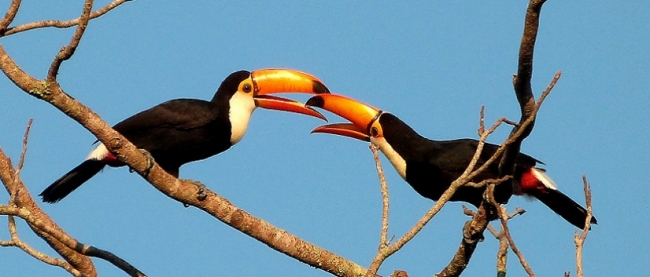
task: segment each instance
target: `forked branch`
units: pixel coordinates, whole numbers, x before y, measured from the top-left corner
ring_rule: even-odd
[[[502,145],[506,145],[505,153],[500,156],[499,171],[499,177],[513,175],[516,159],[519,153],[522,141],[532,132],[536,114],[544,99],[552,89],[560,75],[559,71],[546,91],[541,96],[537,104],[535,104],[531,83],[533,67],[533,53],[539,25],[539,17],[542,6],[546,0],[530,0],[526,13],[525,24],[520,47],[517,74],[513,79],[515,93],[521,108],[521,117],[518,125],[513,128],[509,137]],[[451,262],[437,275],[442,276],[459,276],[468,264],[477,244],[483,236],[483,232],[487,227],[490,219],[494,217],[495,207],[487,201],[483,201],[475,215],[465,226],[463,230],[463,238],[457,251]],[[495,196],[498,203],[505,203],[511,195],[513,188],[510,181],[499,184],[489,184],[487,191]],[[500,155],[496,153],[493,157]]]

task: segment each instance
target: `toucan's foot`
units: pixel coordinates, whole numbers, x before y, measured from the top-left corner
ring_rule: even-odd
[[[154,159],[153,157],[147,150],[143,149],[139,149],[147,158],[147,165],[146,169],[143,172],[145,176],[148,176],[150,172],[150,171],[153,167],[154,163]]]
[[[204,201],[207,197],[207,193],[205,192],[206,188],[206,186],[200,182],[198,181],[187,179],[181,179],[181,181],[188,182],[193,184],[197,187],[197,191],[196,196],[197,194],[197,200],[202,201]]]
[[[150,172],[150,171],[153,167],[154,163],[154,159],[153,157],[147,150],[143,149],[137,149],[141,152],[147,157],[147,166],[143,172],[144,177],[145,176],[148,176]],[[135,171],[133,168],[129,168],[129,172],[132,173]]]

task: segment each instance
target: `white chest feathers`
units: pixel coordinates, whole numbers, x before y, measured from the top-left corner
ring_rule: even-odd
[[[375,144],[391,163],[398,173],[403,179],[406,179],[406,162],[391,146],[383,137],[379,138],[371,137],[371,143]]]
[[[236,92],[232,97],[229,102],[230,106],[229,114],[229,118],[231,125],[231,136],[230,141],[233,145],[240,141],[245,134],[252,114],[256,107],[253,98],[240,92]]]

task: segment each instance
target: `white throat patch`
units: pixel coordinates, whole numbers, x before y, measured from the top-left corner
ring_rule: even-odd
[[[246,132],[249,121],[252,114],[256,107],[254,101],[251,96],[246,95],[240,92],[236,92],[229,101],[230,107],[229,114],[229,118],[231,125],[231,136],[230,141],[233,145],[240,141],[243,137]]]
[[[371,143],[375,144],[391,163],[396,170],[403,179],[406,180],[406,162],[391,146],[383,137],[379,138],[375,137],[371,137]]]

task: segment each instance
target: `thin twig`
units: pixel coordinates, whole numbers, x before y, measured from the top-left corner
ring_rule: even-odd
[[[20,7],[21,1],[22,0],[12,0],[12,2],[7,11],[7,12],[3,18],[0,22],[0,33],[7,29],[7,28],[13,21]]]
[[[28,140],[29,134],[33,120],[29,118],[27,125],[23,138],[22,152],[21,153],[19,162],[14,173],[13,179],[14,185],[13,183],[12,189],[9,193],[10,197],[8,204],[11,205],[15,205],[15,200],[20,190],[21,186],[15,182],[21,183],[22,182],[20,178],[20,172],[24,165],[25,157],[28,147]]]
[[[507,254],[509,246],[505,232],[503,228],[496,236],[499,242],[499,248],[497,254],[497,277],[505,277],[507,268]],[[493,228],[489,223],[488,225],[488,230],[494,234]]]
[[[74,276],[82,276],[82,274],[70,264],[61,259],[54,258],[47,255],[34,249],[26,243],[19,238],[15,222],[14,215],[8,215],[8,228],[10,233],[11,239],[7,241],[0,240],[0,246],[7,247],[16,247],[24,251],[24,252],[38,260],[51,265],[60,267],[67,271]],[[18,208],[12,207],[13,210]]]
[[[485,106],[483,105],[482,105],[479,112],[479,124],[478,135],[481,136],[485,131],[485,125],[484,114],[484,110]]]
[[[21,171],[24,165],[25,160],[25,156],[27,151],[29,133],[33,122],[33,119],[29,119],[27,125],[23,138],[22,151],[20,157],[19,162],[16,168],[15,176],[17,176],[14,178],[18,178]]]
[[[513,128],[508,139],[502,144],[497,152],[487,162],[500,157],[499,168],[499,177],[513,175],[515,162],[520,150],[521,143],[531,132],[533,128],[536,114],[545,96],[541,97],[539,103],[535,105],[531,84],[534,47],[538,29],[540,11],[545,0],[530,0],[526,13],[524,30],[520,47],[518,66],[518,72],[513,81],[515,93],[521,109],[521,117],[519,123]],[[475,249],[480,237],[488,225],[488,217],[494,208],[490,203],[483,201],[479,207],[477,213],[465,226],[460,246],[449,264],[440,272],[439,276],[456,276],[460,275],[468,263]],[[510,182],[504,182],[497,187],[499,199],[497,203],[505,203],[512,194],[513,188]],[[496,186],[490,183],[488,191]],[[550,89],[544,92],[549,94]],[[502,150],[504,154],[500,155]]]
[[[527,212],[525,211],[527,210],[523,209],[519,208],[521,207],[516,207],[515,211],[507,216],[508,221],[509,220],[515,217],[515,216],[522,215]]]
[[[11,194],[8,207],[30,213],[34,218],[38,218],[45,225],[59,232],[61,236],[68,236],[35,204],[20,178],[16,178],[16,172],[10,160],[0,148],[0,179],[4,185],[7,192]],[[66,260],[72,268],[78,271],[83,275],[91,277],[96,276],[96,272],[91,260],[87,257],[76,252],[62,243],[56,238],[33,225],[29,225],[33,232],[42,238]],[[56,261],[52,263],[65,268],[64,263]],[[10,233],[15,231],[15,226],[9,225]],[[16,192],[25,192],[20,194]]]
[[[82,254],[103,259],[115,265],[127,273],[131,276],[145,276],[144,274],[124,260],[109,252],[92,246],[81,243],[76,240],[66,236],[63,236],[61,232],[46,224],[41,220],[26,209],[22,209],[17,207],[12,206],[0,205],[0,214],[19,217],[27,222],[31,226],[33,226],[55,238],[70,248]],[[46,261],[40,258],[45,255],[33,255],[30,251],[34,253],[39,253],[32,249],[28,249],[20,248],[39,259],[50,264],[59,265],[59,262]],[[17,236],[14,225],[13,232],[10,225],[10,231],[12,234],[12,240],[16,241],[20,241]]]
[[[387,244],[388,229],[389,219],[389,198],[388,187],[383,170],[379,156],[378,151],[378,147],[372,143],[370,147],[371,148],[376,164],[376,168],[380,184],[382,199],[382,225],[380,237],[380,248],[385,247]]]
[[[366,275],[366,276],[375,276],[379,268],[387,256],[384,253],[389,243],[387,239],[389,224],[389,198],[388,187],[380,160],[377,146],[373,144],[370,144],[370,148],[373,154],[379,179],[382,198],[382,225],[380,235],[380,240],[377,252],[371,263]]]
[[[67,28],[78,25],[80,21],[80,17],[72,20],[66,21],[53,20],[49,20],[34,22],[29,23],[9,28],[2,32],[2,29],[0,29],[0,36],[7,36],[34,29],[50,27],[61,28]],[[102,8],[98,10],[94,11],[90,14],[90,19],[94,19],[103,15],[120,5],[131,0],[115,0]]]
[[[509,231],[507,224],[508,219],[510,218],[505,207],[502,206],[497,203],[493,196],[491,198],[489,195],[488,200],[497,208],[498,216],[500,220],[501,224],[501,232],[506,238],[511,249],[515,253],[519,260],[522,266],[525,270],[529,276],[534,277],[535,275],[530,266],[525,259],[524,255],[519,250],[516,245]]]
[[[84,7],[74,34],[69,44],[61,49],[57,54],[54,59],[48,71],[47,80],[51,82],[55,82],[60,67],[63,61],[67,60],[73,55],[77,48],[84,33],[90,19],[90,14],[92,10],[93,0],[85,0]]]
[[[577,230],[574,235],[574,241],[576,245],[576,277],[583,277],[582,260],[582,254],[583,246],[590,228],[591,220],[593,216],[592,212],[591,189],[590,185],[585,175],[583,175],[584,190],[586,202],[587,210],[587,216],[585,220],[585,225],[580,235]]]

